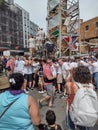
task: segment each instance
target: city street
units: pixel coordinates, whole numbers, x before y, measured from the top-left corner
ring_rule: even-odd
[[[57,94],[56,97],[55,101],[54,102],[54,107],[52,108],[51,109],[55,111],[57,118],[57,123],[61,125],[62,129],[63,130],[67,130],[65,122],[65,118],[66,106],[66,99],[64,98],[65,99],[60,99],[59,96],[61,95]],[[46,111],[50,108],[47,107],[47,103],[43,103],[43,105],[40,110],[41,115],[42,119],[42,123],[45,123],[45,115]],[[38,99],[42,98],[42,95],[45,95],[43,94],[39,94],[37,90],[38,89],[34,89],[31,93],[31,94],[36,100],[38,103]],[[93,128],[90,129],[92,130],[98,130],[98,124]]]
[[[58,94],[57,93],[54,101],[54,107],[52,108],[48,108],[47,103],[48,102],[43,103],[43,105],[40,109],[40,111],[42,119],[42,123],[46,123],[45,119],[45,115],[47,110],[50,109],[54,110],[56,115],[57,119],[56,123],[60,124],[63,130],[67,130],[65,122],[65,118],[66,104],[66,99],[64,98],[65,99],[58,98],[61,96]],[[38,99],[41,99],[44,95],[45,97],[45,93],[43,94],[39,94],[37,88],[36,88],[32,91],[30,91],[30,93],[35,99],[38,104]],[[3,77],[0,77],[0,87],[4,86],[3,87],[4,89],[7,85],[8,87],[8,82],[6,77],[5,76],[1,76]],[[98,130],[98,124],[93,128],[90,129],[92,130]]]
[[[70,108],[70,105],[73,101],[74,96],[79,88],[82,86],[88,89],[90,87],[94,88],[96,85],[96,91],[97,95],[94,93],[97,99],[98,93],[98,83],[97,85],[98,77],[98,14],[97,9],[98,7],[97,0],[59,0],[31,0],[27,1],[13,0],[0,0],[0,93],[8,89],[10,81],[10,87],[14,86],[13,89],[17,90],[17,86],[22,87],[24,89],[23,93],[26,92],[26,85],[30,89],[29,94],[34,97],[38,105],[40,99],[46,95],[46,92],[42,94],[43,93],[38,93],[39,89],[35,86],[40,86],[41,92],[43,91],[44,81],[48,86],[47,91],[48,95],[50,92],[51,94],[49,98],[47,95],[46,99],[50,98],[53,94],[52,83],[54,85],[59,93],[56,93],[53,102],[53,107],[49,108],[48,106],[48,102],[45,102],[39,107],[43,125],[46,121],[45,117],[47,110],[51,109],[55,112],[56,116],[56,123],[62,127],[62,130],[69,130],[66,126],[66,104],[67,100]],[[93,115],[95,112],[93,107],[92,110],[90,106],[95,107],[97,103],[93,101],[96,104],[92,105],[92,100],[84,100],[90,98],[82,98],[84,102],[79,101],[81,107],[86,110],[84,116],[79,116],[80,118],[84,117],[88,120],[81,119],[83,121],[83,125],[89,121],[85,114],[91,115],[91,121],[93,122]],[[20,80],[18,86],[14,78],[9,75],[17,72],[24,74],[17,78]],[[60,95],[61,91],[60,85],[64,86],[63,87],[64,93],[64,98],[60,98],[63,94]],[[98,120],[96,124],[93,128],[89,130],[98,130]],[[2,112],[3,106],[1,101],[0,107],[1,109],[0,116],[2,116]],[[36,115],[32,110],[30,114],[31,118],[36,119],[31,115]],[[76,111],[75,115],[78,117],[78,113],[83,113],[79,108],[79,112]],[[0,124],[5,126],[5,120],[8,121],[6,117],[4,121]],[[52,101],[50,100],[49,106],[52,106]],[[8,122],[8,127],[10,130],[9,124],[12,124]],[[21,107],[22,106],[20,101],[20,105],[17,106]],[[81,97],[79,93],[78,99]],[[28,98],[28,94],[24,96]],[[48,93],[48,88],[51,91]],[[7,98],[8,103],[10,98]],[[19,119],[19,122],[22,126],[22,124]],[[23,81],[21,86],[19,84]],[[72,84],[70,86],[69,80]],[[92,94],[89,95],[93,98]],[[75,117],[74,120],[78,121]],[[91,105],[88,105],[90,101]],[[91,110],[91,113],[87,111]],[[40,122],[34,125],[40,124]],[[92,83],[91,86],[88,84]],[[86,70],[88,72],[85,74]],[[25,115],[21,113],[22,116]],[[17,124],[18,119],[16,120]],[[93,6],[93,8],[89,8]],[[17,117],[21,117],[20,115]],[[27,120],[26,116],[24,116]],[[73,91],[72,93],[71,88]],[[77,84],[80,83],[80,85]],[[25,98],[24,101],[25,104]],[[27,107],[28,107],[28,102]]]

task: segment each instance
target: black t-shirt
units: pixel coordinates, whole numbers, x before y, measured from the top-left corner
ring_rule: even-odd
[[[61,126],[57,124],[56,125],[52,127],[48,125],[44,124],[42,124],[39,126],[39,130],[62,130]]]
[[[47,126],[47,129],[45,130],[62,130],[60,126],[60,125],[57,124],[53,127]]]

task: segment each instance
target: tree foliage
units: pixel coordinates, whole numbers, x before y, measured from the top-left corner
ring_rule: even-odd
[[[0,5],[2,5],[4,1],[5,0],[0,0]]]

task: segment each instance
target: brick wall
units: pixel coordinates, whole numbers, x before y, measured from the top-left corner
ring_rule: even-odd
[[[89,20],[85,22],[82,22],[80,26],[80,40],[83,41],[89,41],[91,39],[98,38],[98,17],[96,17],[94,18]],[[96,24],[97,22],[97,26]]]

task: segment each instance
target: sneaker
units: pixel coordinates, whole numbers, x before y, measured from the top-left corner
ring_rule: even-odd
[[[65,98],[65,95],[63,95],[60,97],[61,99]]]
[[[44,93],[46,93],[46,90],[43,90]]]
[[[62,94],[62,92],[60,91],[58,91],[58,94]]]
[[[34,87],[31,87],[31,90],[34,90]]]
[[[67,93],[66,95],[61,95],[60,99],[61,97],[61,99],[66,98],[68,97]]]
[[[40,91],[42,90],[38,91],[38,93],[44,93],[44,91]]]
[[[39,90],[38,93],[41,93],[41,90]]]
[[[31,91],[35,88],[27,87],[27,90],[30,91],[31,89]]]
[[[29,91],[25,89],[24,90],[24,91],[27,95],[29,92]]]

